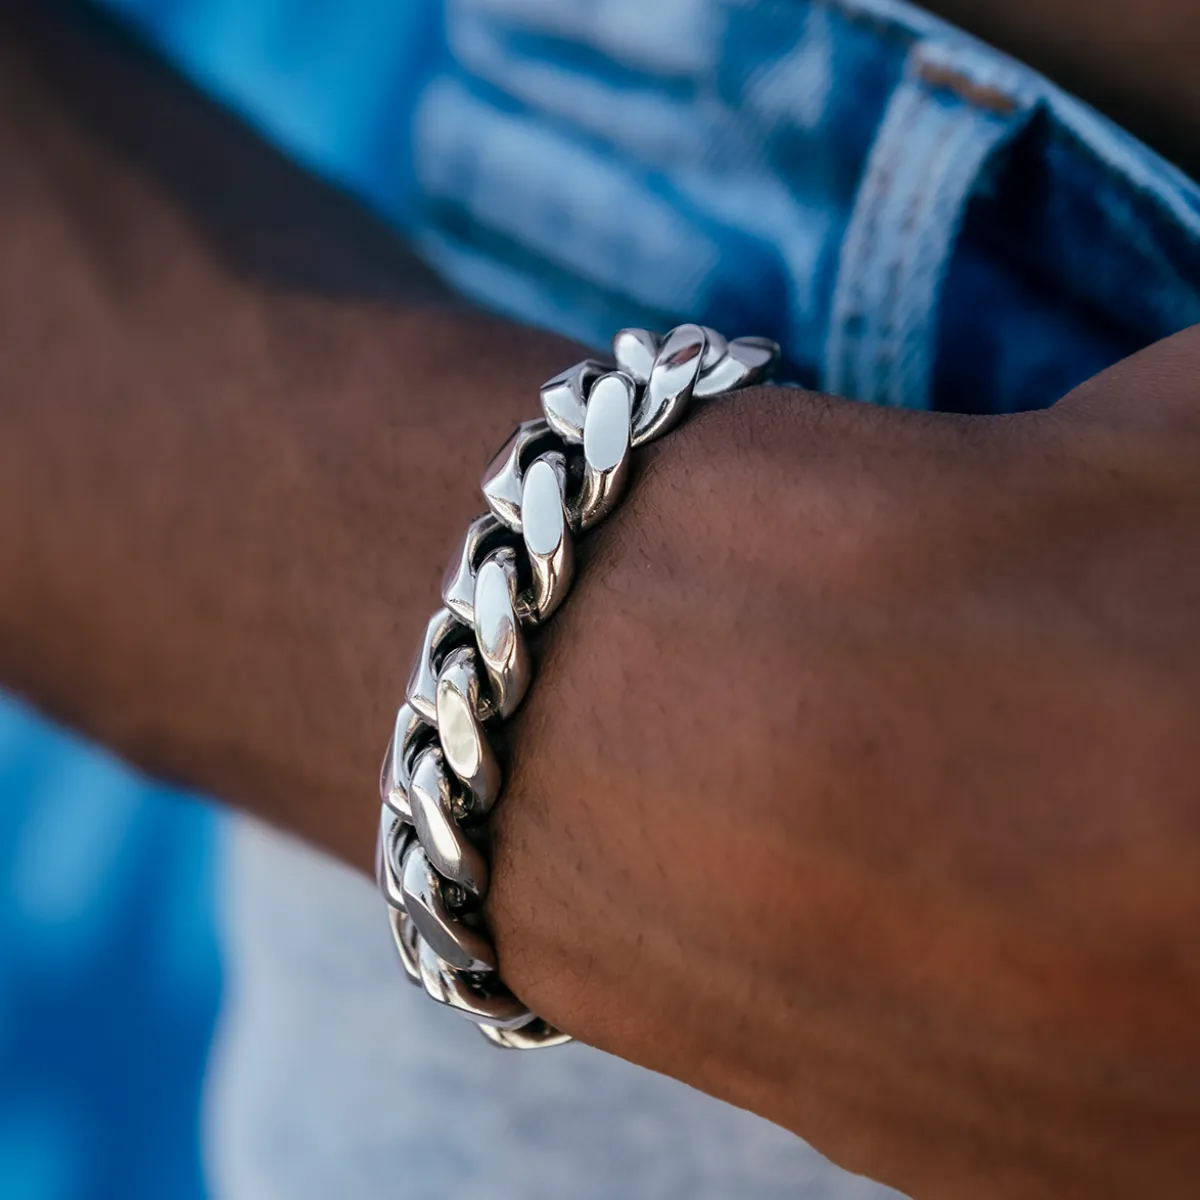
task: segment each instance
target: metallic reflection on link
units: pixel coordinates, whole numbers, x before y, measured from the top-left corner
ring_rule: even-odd
[[[473,608],[476,574],[482,560],[497,541],[510,531],[493,513],[489,512],[477,518],[471,523],[456,556],[449,565],[443,578],[442,591],[443,604],[464,624],[471,625],[474,621]]]
[[[406,699],[419,716],[432,725],[436,725],[436,682],[440,661],[452,639],[457,639],[463,636],[465,628],[448,608],[437,609],[427,625],[421,648],[413,665],[406,691]]]
[[[588,394],[595,381],[610,370],[604,363],[589,359],[581,362],[543,384],[540,393],[544,414],[549,425],[568,445],[578,445],[584,441],[585,413],[589,398]]]
[[[521,503],[525,468],[544,451],[553,451],[560,443],[545,419],[536,419],[520,424],[486,469],[481,486],[489,507],[498,520],[515,533],[521,533]]]
[[[421,940],[418,963],[421,981],[428,995],[436,1001],[452,1008],[480,1024],[505,1029],[518,1029],[536,1018],[502,985],[497,983],[475,984],[440,960],[428,943]]]
[[[577,504],[580,529],[585,531],[597,524],[612,511],[623,495],[628,480],[631,452],[630,425],[636,387],[630,377],[620,372],[611,372],[597,381],[590,395],[584,430],[584,468],[582,484]]]
[[[742,337],[729,341],[707,326],[681,325],[662,338],[642,328],[621,330],[612,341],[617,370],[590,358],[554,378],[540,389],[544,417],[520,425],[488,466],[481,485],[490,511],[472,523],[442,582],[443,604],[427,625],[381,772],[377,875],[404,970],[432,996],[474,1020],[491,1043],[508,1049],[534,1049],[571,1040],[526,1009],[498,979],[495,949],[476,915],[490,878],[487,858],[463,823],[483,817],[501,792],[501,769],[488,737],[490,725],[515,713],[531,683],[532,663],[522,627],[545,621],[565,599],[574,575],[574,533],[592,528],[614,509],[627,486],[632,450],[668,431],[682,419],[692,398],[718,395],[766,378],[777,359],[778,347],[767,339]]]
[[[405,905],[399,871],[399,866],[412,834],[412,828],[399,819],[388,807],[382,807],[381,812],[379,836],[377,842],[375,867],[377,883],[389,906],[402,910]]]
[[[472,811],[481,815],[489,811],[499,793],[502,779],[499,763],[483,729],[481,718],[480,685],[474,648],[464,646],[451,652],[443,663],[438,679],[436,695],[438,733],[445,760],[470,793]]]
[[[479,1025],[480,1031],[490,1043],[502,1049],[527,1050],[547,1048],[564,1044],[572,1040],[571,1036],[563,1033],[539,1018],[515,1030],[501,1029],[493,1026]]]
[[[699,374],[706,345],[705,331],[699,325],[682,325],[668,334],[659,347],[641,403],[634,414],[631,442],[635,448],[668,432],[681,420],[692,397],[693,389]]]
[[[429,860],[444,878],[461,886],[474,896],[481,897],[486,893],[489,877],[487,860],[456,818],[450,781],[441,750],[431,747],[422,753],[415,764],[410,791],[416,834]]]
[[[532,573],[534,609],[538,621],[543,622],[557,609],[569,592],[574,573],[574,547],[568,525],[566,501],[566,464],[562,454],[546,454],[531,465],[524,478],[521,511],[524,542]]]
[[[496,967],[495,953],[490,941],[452,913],[445,899],[442,882],[419,843],[408,847],[403,861],[401,877],[406,911],[421,936],[444,962],[453,968],[477,973],[494,971]]]
[[[519,590],[516,551],[506,547],[490,555],[479,568],[473,605],[475,617],[474,626],[477,647],[490,684],[492,705],[501,720],[510,717],[523,700],[532,677],[532,665],[525,637],[518,618]]]
[[[389,918],[394,941],[403,967],[409,982],[420,987],[421,981],[418,964],[419,946],[419,934],[410,917],[403,910],[396,908],[389,908]]]

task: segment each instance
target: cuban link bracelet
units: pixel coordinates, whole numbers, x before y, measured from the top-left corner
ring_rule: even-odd
[[[766,378],[779,357],[776,344],[761,338],[726,339],[712,329],[687,323],[661,338],[644,329],[623,329],[613,340],[614,363],[587,359],[541,387],[542,417],[520,425],[486,470],[481,486],[489,511],[472,522],[443,582],[442,605],[428,621],[384,759],[380,784],[382,809],[377,851],[377,875],[401,960],[408,977],[436,1000],[471,1018],[489,1040],[500,1047],[528,1049],[558,1044],[570,1039],[527,1009],[498,979],[496,953],[480,913],[489,883],[488,814],[502,792],[502,767],[488,734],[515,712],[530,685],[533,666],[523,631],[547,621],[565,599],[574,578],[574,539],[602,521],[622,498],[634,449],[668,432],[681,420],[691,400],[725,394]]]

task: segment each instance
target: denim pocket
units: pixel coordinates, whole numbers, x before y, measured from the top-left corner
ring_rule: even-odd
[[[993,412],[1044,407],[1085,379],[1136,349],[1200,320],[1200,195],[1195,185],[1139,143],[1034,73],[959,34],[916,41],[880,127],[843,241],[821,382],[828,390],[881,404]]]
[[[893,93],[873,147],[843,239],[825,353],[823,384],[828,391],[888,406],[926,408],[931,404],[940,340],[938,334],[944,284],[970,202],[1036,112],[1037,97],[1024,73],[998,57],[977,55],[971,46],[922,42],[912,47],[903,77]]]

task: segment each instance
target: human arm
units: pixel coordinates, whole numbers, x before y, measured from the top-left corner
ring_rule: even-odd
[[[514,733],[490,913],[508,978],[534,1007],[581,1037],[754,1109],[798,1131],[838,1160],[924,1196],[1186,1194],[1196,1170],[1196,790],[1195,367],[1195,337],[1135,361],[1052,414],[994,421],[895,414],[767,388],[705,411],[650,454],[627,508],[590,542],[576,593],[540,649],[540,675]],[[150,769],[222,796],[366,867],[377,814],[374,768],[443,564],[477,503],[475,472],[549,374],[578,357],[578,349],[463,312],[377,227],[288,169],[212,115],[189,125],[182,91],[77,50],[22,48],[14,35],[5,67],[0,444],[0,676],[37,703]]]
[[[423,624],[453,540],[479,507],[473,484],[480,464],[523,415],[547,371],[579,348],[472,312],[376,221],[290,164],[98,19],[29,4],[7,12],[0,42],[0,481],[0,678],[52,713],[143,766],[264,814],[349,858],[368,859],[374,823],[361,792],[400,697],[415,630]]]
[[[1200,126],[1200,18],[1193,0],[1146,0],[1141,4],[1123,0],[927,0],[926,7],[1039,70],[1067,89],[1093,104],[1195,175],[1200,169],[1200,155],[1196,150]]]
[[[553,639],[515,740],[515,785],[501,811],[492,909],[505,973],[534,1009],[599,1045],[733,1100],[801,1133],[837,1161],[922,1197],[1190,1196],[1200,1161],[1200,959],[1193,934],[1200,906],[1200,581],[1197,565],[1200,329],[1126,362],[1046,413],[993,420],[900,414],[765,390],[700,414],[656,454],[627,508],[605,532]]]

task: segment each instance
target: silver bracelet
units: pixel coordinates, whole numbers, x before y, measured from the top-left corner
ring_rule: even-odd
[[[645,329],[622,329],[612,342],[615,364],[586,359],[541,387],[542,418],[521,424],[488,466],[481,486],[490,511],[472,522],[442,584],[442,603],[427,625],[383,763],[380,786],[383,805],[377,850],[377,876],[402,964],[409,978],[433,998],[473,1019],[490,1042],[502,1047],[528,1049],[568,1042],[569,1038],[532,1013],[499,980],[495,949],[480,912],[488,887],[487,816],[501,793],[502,769],[488,732],[511,716],[525,697],[534,669],[523,631],[549,619],[570,591],[574,569],[573,538],[597,525],[618,504],[628,481],[631,451],[673,429],[691,401],[737,390],[765,378],[778,360],[779,346],[763,338],[726,339],[712,329],[688,323],[661,338]]]

